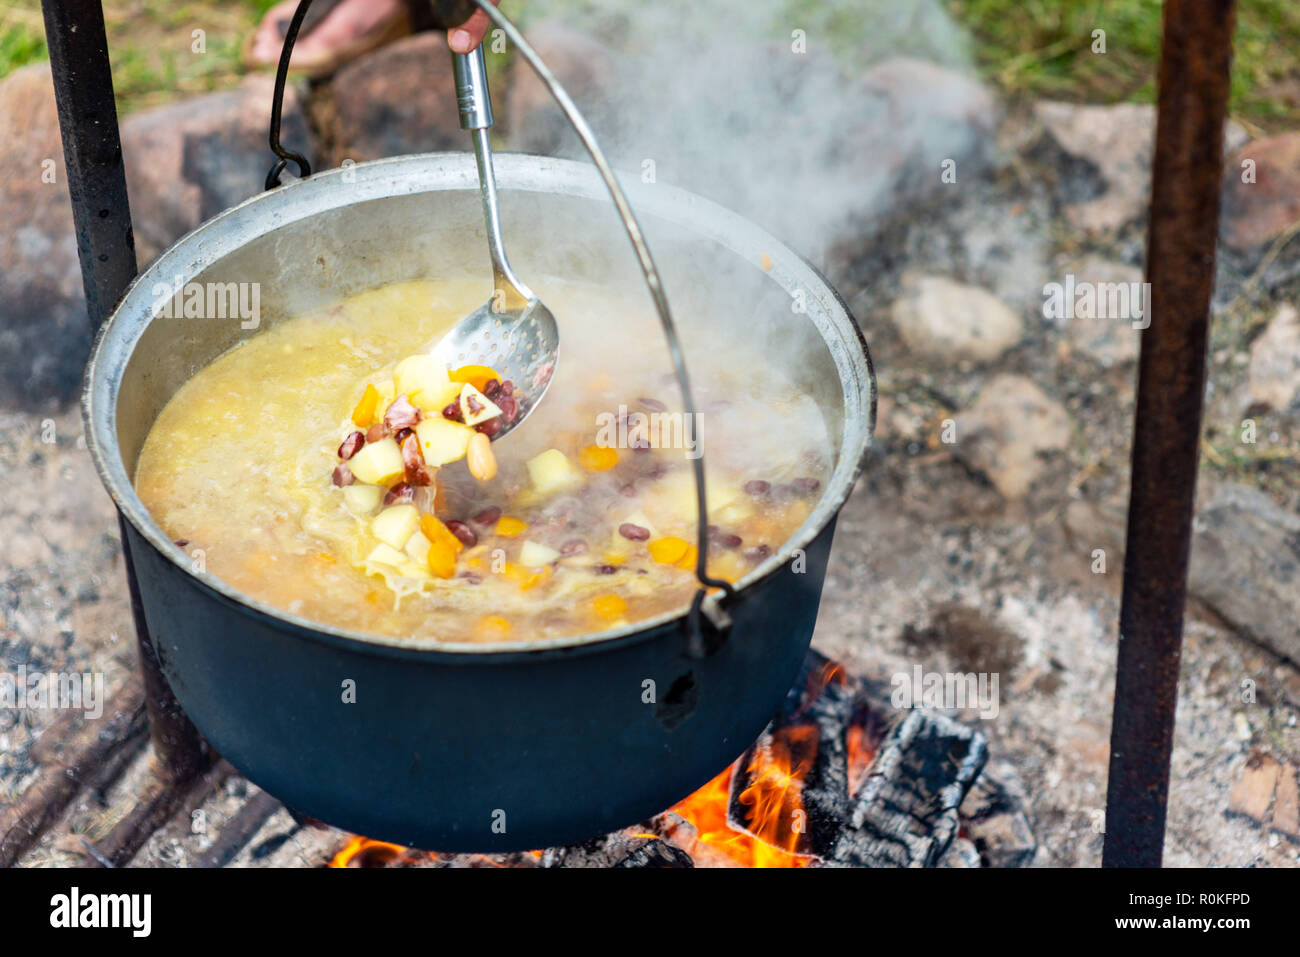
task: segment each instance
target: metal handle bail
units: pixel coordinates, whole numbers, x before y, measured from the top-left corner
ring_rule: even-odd
[[[510,19],[486,0],[434,0],[435,13],[445,28],[463,23],[474,5],[505,34],[544,84],[587,151],[609,193],[632,246],[662,327],[687,416],[698,417],[685,360],[662,280],[642,230],[621,187],[592,130],[569,95]],[[688,618],[690,634],[688,651],[694,654],[711,654],[726,640],[731,624],[724,606],[737,592],[728,581],[710,577],[707,572],[708,536],[704,453],[692,459],[696,491],[697,529],[695,576],[701,587],[694,598]],[[290,159],[298,165],[302,178],[311,175],[307,158],[282,148],[279,137],[284,88],[294,43],[311,0],[300,0],[286,35],[276,77],[269,142],[279,159],[267,176],[267,189],[279,185],[279,176]],[[482,71],[481,47],[477,56],[454,56],[458,104],[463,127],[482,130],[492,125],[490,99],[473,95],[473,90],[482,88],[474,71]],[[709,595],[710,590],[720,591],[722,595]]]

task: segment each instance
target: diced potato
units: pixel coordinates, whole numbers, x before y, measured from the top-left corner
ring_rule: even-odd
[[[501,415],[503,411],[472,384],[465,383],[459,396],[459,403],[464,423],[468,426],[474,426]],[[480,411],[475,412],[471,411],[469,400],[472,396]]]
[[[535,567],[546,566],[559,559],[560,553],[554,549],[531,540],[525,540],[521,546],[519,560],[522,565]]]
[[[431,416],[440,415],[442,410],[451,403],[457,401],[462,387],[462,383],[449,382],[436,390],[420,390],[409,395],[410,401]]]
[[[584,480],[582,473],[575,469],[563,452],[554,448],[543,452],[527,461],[527,466],[534,489],[541,495],[548,496],[575,489],[583,484]]]
[[[411,395],[423,392],[434,398],[447,389],[450,381],[445,365],[431,355],[417,354],[404,359],[398,363],[394,371],[394,393]]]
[[[403,549],[419,525],[420,517],[418,510],[412,504],[401,504],[388,507],[374,518],[371,524],[372,531],[376,538],[395,549]]]
[[[475,434],[472,428],[443,418],[439,415],[434,415],[419,423],[415,429],[427,465],[439,466],[464,458],[471,437]]]
[[[364,560],[369,564],[382,564],[394,568],[399,568],[409,561],[407,556],[402,552],[386,544],[381,543],[374,548]]]
[[[423,567],[428,567],[428,555],[431,544],[430,540],[421,531],[417,530],[410,536],[403,549],[412,561]]]
[[[364,484],[353,484],[342,488],[344,502],[351,511],[360,516],[371,516],[380,506],[386,491],[383,486]]]
[[[400,449],[391,436],[378,441],[366,444],[347,463],[356,479],[363,483],[374,485],[385,485],[404,475],[405,469]]]
[[[400,573],[406,578],[426,579],[430,577],[428,566],[409,561],[399,568]]]

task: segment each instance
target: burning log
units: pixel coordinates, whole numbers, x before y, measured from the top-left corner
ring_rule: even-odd
[[[29,850],[100,768],[132,740],[131,729],[144,721],[144,700],[139,678],[133,677],[114,695],[112,707],[101,719],[87,722],[69,741],[59,762],[43,770],[37,780],[26,789],[20,799],[0,816],[0,867],[10,867]]]
[[[632,868],[681,869],[694,867],[694,862],[690,855],[681,849],[665,841],[656,839],[648,842],[640,848],[612,866],[616,868]]]
[[[828,857],[828,862],[857,866],[936,866],[959,829],[958,807],[988,758],[984,736],[942,714],[912,710],[887,738],[857,798],[848,821]]]

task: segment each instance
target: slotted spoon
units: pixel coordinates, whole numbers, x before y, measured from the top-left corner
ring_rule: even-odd
[[[463,319],[434,346],[431,353],[453,369],[470,363],[491,367],[514,384],[519,413],[491,437],[495,440],[511,432],[536,408],[550,384],[559,358],[559,332],[553,313],[514,273],[508,261],[502,236],[489,133],[493,118],[481,45],[470,54],[452,54],[461,127],[472,132],[495,289],[488,302]]]

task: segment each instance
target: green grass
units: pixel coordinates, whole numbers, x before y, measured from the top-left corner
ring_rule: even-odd
[[[920,0],[786,0],[773,28],[784,36],[793,25],[829,38],[846,63],[864,63],[884,54],[903,53],[958,64],[973,58],[980,72],[1007,97],[1047,97],[1090,102],[1153,101],[1161,35],[1160,0]],[[240,60],[242,42],[274,0],[104,0],[115,84],[123,113],[177,97],[230,86],[245,72]],[[1300,124],[1300,4],[1294,0],[1239,0],[1232,96],[1233,115],[1266,132]],[[46,56],[40,12],[33,0],[0,0],[0,76]],[[557,15],[575,24],[618,21],[617,12],[598,0],[516,0],[514,10],[525,23]],[[206,30],[207,52],[199,56],[191,51],[191,34],[196,27]],[[1094,29],[1106,32],[1106,53],[1092,52]]]
[[[1159,0],[945,0],[948,11],[973,32],[976,61],[983,74],[1007,94],[1095,102],[1153,102],[1162,29]],[[1300,122],[1300,6],[1292,0],[1240,0],[1235,41],[1231,108],[1234,116],[1263,129],[1275,129]],[[1093,53],[1093,30],[1105,30],[1106,53]]]

